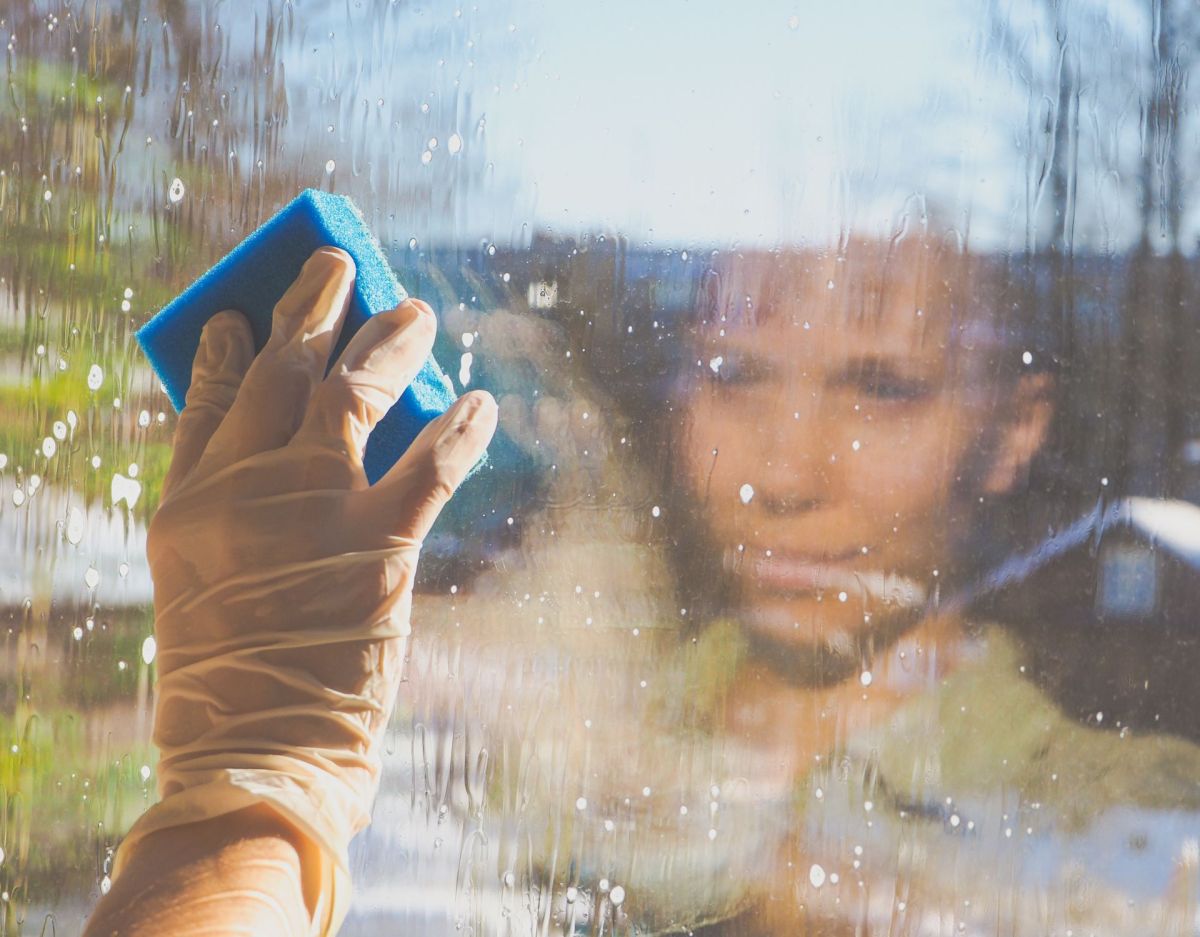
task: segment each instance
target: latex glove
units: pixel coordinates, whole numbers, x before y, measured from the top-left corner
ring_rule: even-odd
[[[355,270],[348,255],[328,247],[315,253],[274,311],[270,340],[256,358],[247,320],[235,312],[220,312],[204,329],[160,507],[149,528],[148,555],[154,586],[158,678],[153,739],[159,750],[159,802],[135,825],[116,856],[115,876],[139,839],[154,830],[218,816],[259,802],[273,806],[320,848],[320,900],[312,904],[313,934],[332,933],[344,917],[348,899],[347,846],[367,822],[380,775],[379,748],[398,688],[419,547],[441,508],[486,448],[496,426],[496,403],[482,391],[465,395],[422,432],[406,454],[376,485],[368,487],[360,458],[370,431],[409,384],[432,348],[437,323],[429,307],[415,300],[373,317],[356,334],[327,378],[322,378],[348,302]]]

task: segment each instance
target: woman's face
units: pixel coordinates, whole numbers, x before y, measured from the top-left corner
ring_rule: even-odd
[[[933,301],[930,284],[943,295],[948,273],[928,259],[898,269],[894,260],[883,285],[868,259],[849,265],[832,258],[788,265],[772,257],[735,264],[714,287],[715,313],[702,328],[696,367],[703,374],[685,402],[688,427],[681,454],[691,497],[705,508],[705,528],[727,572],[736,615],[753,636],[796,653],[815,647],[850,654],[863,635],[883,633],[901,618],[912,619],[953,559],[952,552],[981,494],[1004,483],[995,473],[1012,460],[1002,452],[1011,420],[986,374],[994,345],[979,325],[952,330],[945,303]]]

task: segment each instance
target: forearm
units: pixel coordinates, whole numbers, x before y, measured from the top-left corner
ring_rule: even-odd
[[[308,937],[312,905],[316,900],[314,884],[303,879],[311,845],[271,808],[253,807],[202,822],[153,832],[138,844],[109,893],[101,898],[87,925],[84,937],[133,937],[167,934],[183,937],[198,935],[280,935],[286,937]]]

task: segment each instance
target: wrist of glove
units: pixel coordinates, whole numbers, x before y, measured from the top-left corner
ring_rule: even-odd
[[[214,317],[204,329],[160,507],[150,527],[147,552],[155,588],[157,671],[154,741],[159,750],[158,783],[161,800],[139,820],[116,855],[115,876],[138,841],[152,831],[227,814],[256,803],[270,805],[318,847],[320,893],[312,912],[312,934],[334,933],[345,914],[349,897],[347,850],[351,838],[367,825],[380,774],[379,745],[393,708],[409,627],[411,593],[421,542],[444,504],[484,451],[496,425],[495,403],[484,393],[467,394],[423,431],[403,458],[374,487],[366,484],[360,457],[371,429],[404,391],[431,350],[436,324],[429,308],[412,300],[371,318],[355,335],[327,377],[324,373],[353,285],[353,264],[342,251],[323,249],[315,253],[274,312],[271,338],[256,358],[246,319],[230,311]]]

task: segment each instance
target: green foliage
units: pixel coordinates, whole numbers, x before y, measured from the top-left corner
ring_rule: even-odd
[[[86,722],[70,706],[31,713],[0,714],[0,845],[6,852],[0,868],[0,889],[10,894],[9,920],[33,894],[41,904],[51,903],[59,896],[83,893],[102,875],[105,852],[142,812],[152,797],[152,778],[142,778],[142,766],[152,764],[152,752],[144,740],[107,738],[98,745],[88,737]]]

